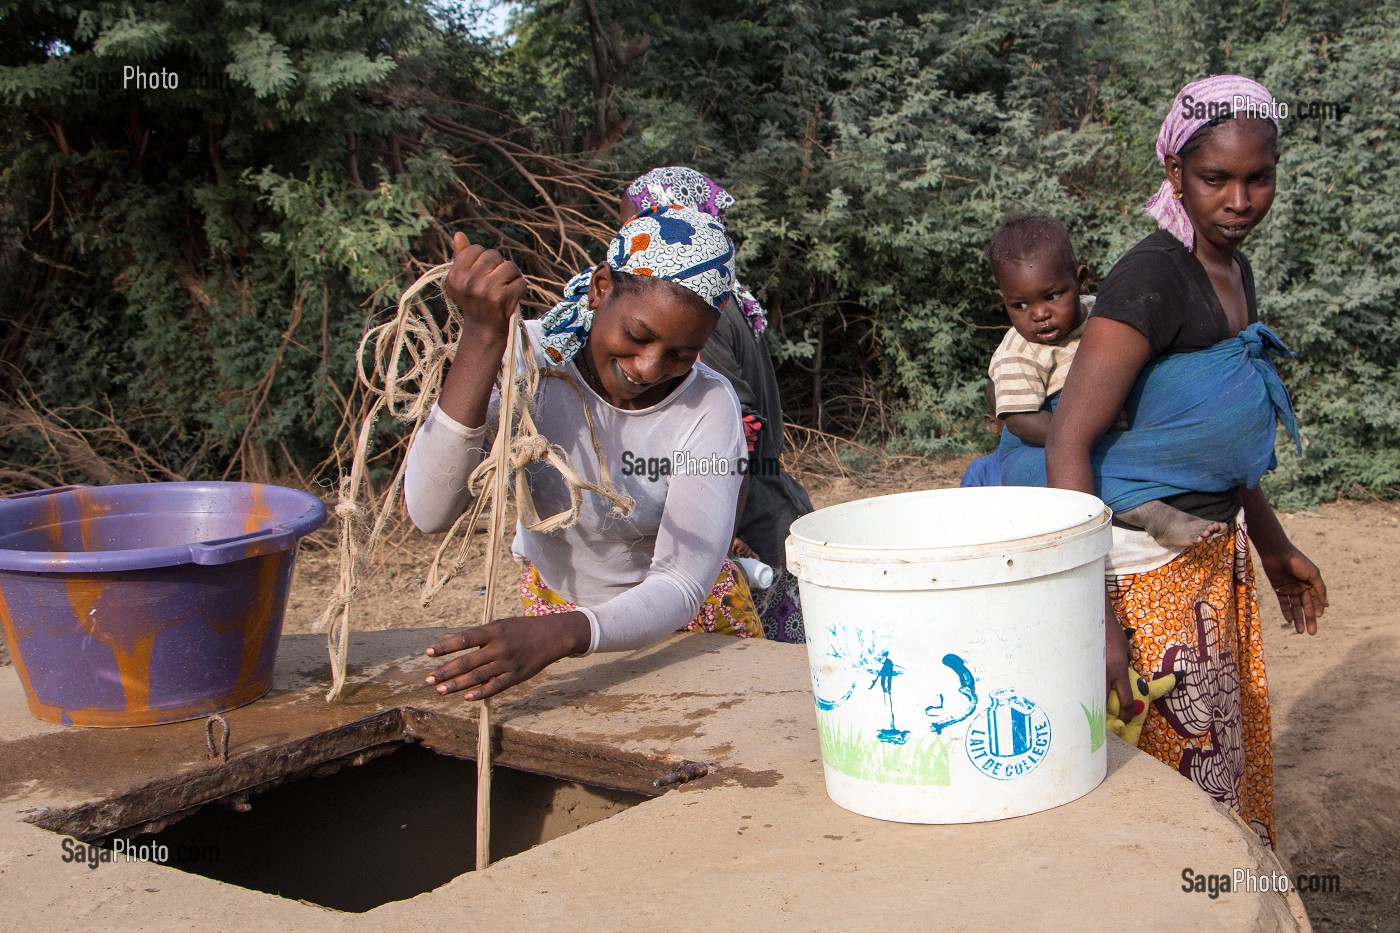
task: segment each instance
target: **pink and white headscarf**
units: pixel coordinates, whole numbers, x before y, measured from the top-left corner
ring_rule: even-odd
[[[1209,122],[1223,115],[1243,113],[1268,119],[1277,126],[1273,95],[1257,81],[1239,75],[1217,75],[1185,85],[1177,95],[1159,133],[1155,153],[1164,166],[1166,155],[1179,153],[1194,134]],[[1195,231],[1181,201],[1175,197],[1170,181],[1164,180],[1160,188],[1146,203],[1144,210],[1157,220],[1160,227],[1170,232],[1190,250],[1194,251]]]

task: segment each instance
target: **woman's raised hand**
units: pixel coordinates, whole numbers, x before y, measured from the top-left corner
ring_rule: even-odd
[[[438,402],[442,412],[461,425],[474,428],[485,424],[491,394],[507,344],[510,317],[525,292],[526,282],[518,268],[495,251],[471,244],[464,234],[456,233],[453,240],[454,252],[451,266],[442,284],[445,294],[463,313],[463,331],[456,345]]]
[[[498,252],[470,243],[465,235],[459,232],[453,238],[454,253],[451,268],[443,284],[447,297],[460,308],[468,324],[474,324],[491,334],[502,335],[507,334],[509,319],[526,291],[526,281],[516,265],[504,259]]]

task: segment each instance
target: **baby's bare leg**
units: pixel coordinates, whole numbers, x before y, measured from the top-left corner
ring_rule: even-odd
[[[1165,547],[1185,548],[1227,531],[1228,525],[1222,522],[1206,520],[1174,508],[1159,500],[1155,500],[1131,509],[1117,513],[1116,517],[1129,524],[1144,529],[1160,544]]]

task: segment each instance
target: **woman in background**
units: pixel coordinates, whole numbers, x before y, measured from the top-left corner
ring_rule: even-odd
[[[785,542],[793,520],[813,510],[806,490],[780,466],[784,445],[784,425],[778,384],[766,338],[767,316],[763,306],[736,278],[734,292],[720,309],[720,322],[702,350],[700,359],[728,380],[739,397],[748,449],[747,496],[742,497],[732,553],[740,557],[756,557],[776,570],[774,583],[756,595],[766,638],[803,644],[805,636],[796,579],[785,567]],[[735,199],[710,178],[688,167],[671,166],[653,169],[630,182],[621,200],[620,217],[625,222],[641,210],[672,202],[704,212],[723,223]]]

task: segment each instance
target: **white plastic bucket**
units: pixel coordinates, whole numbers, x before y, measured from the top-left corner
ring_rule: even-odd
[[[1024,815],[1066,803],[1094,789],[1107,775],[1104,736],[1104,558],[1111,544],[1111,513],[1097,497],[1071,491],[1026,487],[981,487],[926,491],[854,501],[812,513],[793,523],[787,545],[788,565],[799,581],[827,790],[836,804],[863,815],[902,822],[958,824]]]

